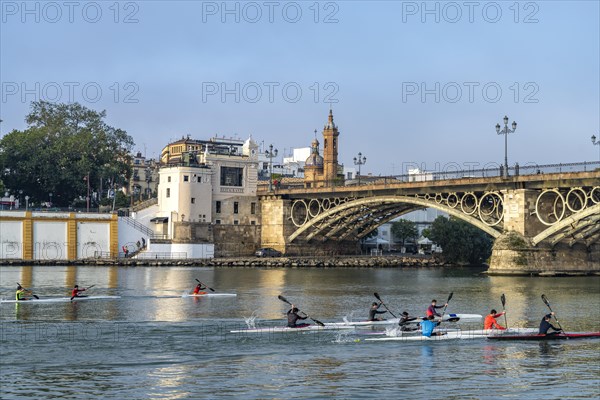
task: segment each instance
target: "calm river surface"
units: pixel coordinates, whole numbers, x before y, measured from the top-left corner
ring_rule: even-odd
[[[501,310],[500,295],[506,293],[509,326],[536,327],[547,309],[539,296],[545,293],[564,328],[569,331],[600,331],[600,277],[543,278],[527,277],[487,277],[472,269],[258,269],[75,267],[0,267],[0,297],[13,299],[16,282],[32,288],[39,297],[67,296],[69,287],[96,285],[87,294],[122,296],[120,300],[103,300],[74,303],[0,304],[0,398],[76,398],[161,399],[216,398],[272,399],[295,398],[366,398],[569,399],[600,398],[600,339],[547,342],[495,342],[485,339],[430,342],[368,342],[361,336],[333,332],[245,335],[228,333],[245,325],[244,319],[256,315],[256,325],[282,325],[287,305],[276,298],[280,293],[317,319],[327,322],[339,321],[345,316],[364,320],[376,291],[395,314],[404,310],[422,315],[433,297],[443,304],[450,292],[455,292],[447,312],[486,314],[493,308]],[[181,298],[183,293],[192,289],[197,278],[220,292],[237,293],[233,298]]]

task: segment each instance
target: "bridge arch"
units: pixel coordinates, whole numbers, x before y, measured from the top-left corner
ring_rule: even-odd
[[[316,235],[337,224],[343,219],[355,215],[354,220],[359,219],[378,209],[389,207],[390,215],[383,217],[379,222],[374,225],[369,227],[371,231],[382,224],[404,213],[420,208],[435,208],[477,227],[495,238],[501,235],[500,231],[472,216],[472,213],[468,215],[464,213],[458,208],[453,208],[441,203],[431,200],[417,197],[397,195],[390,195],[386,196],[379,196],[355,199],[338,205],[325,211],[314,218],[310,219],[306,222],[288,237],[289,244],[309,230],[314,230],[309,235],[310,239]],[[402,204],[410,205],[413,207],[406,207],[394,213],[390,211]],[[364,210],[368,211],[366,214]]]
[[[597,239],[600,231],[600,202],[581,211],[576,212],[557,223],[551,226],[532,238],[532,242],[534,246],[545,240],[550,239],[551,244],[554,245],[567,237],[574,238],[570,242],[571,247],[577,240],[585,240],[589,238],[586,242],[586,246]]]

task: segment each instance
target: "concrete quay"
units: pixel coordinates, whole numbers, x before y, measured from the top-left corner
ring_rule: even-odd
[[[406,267],[416,268],[421,267],[442,267],[451,265],[432,257],[380,256],[325,256],[321,257],[286,257],[268,258],[246,257],[202,259],[127,259],[123,258],[117,259],[89,259],[68,261],[64,260],[0,260],[0,266],[31,266],[36,265],[59,266],[67,265],[110,266],[158,266],[162,267],[183,266],[230,267],[258,267],[289,268],[305,267],[326,268],[383,268]]]

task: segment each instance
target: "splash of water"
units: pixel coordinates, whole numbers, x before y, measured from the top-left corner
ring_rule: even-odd
[[[257,317],[256,310],[252,312],[251,316],[247,318],[245,316],[244,319],[246,324],[249,329],[254,329],[256,328],[255,324],[255,320]]]

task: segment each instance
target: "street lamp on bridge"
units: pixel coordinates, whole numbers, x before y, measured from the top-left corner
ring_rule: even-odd
[[[599,162],[600,160],[600,140],[596,141],[596,139],[597,139],[595,135],[593,135],[591,136],[592,144],[594,145],[598,145],[599,147]]]
[[[365,164],[366,162],[366,157],[363,156],[361,152],[359,152],[358,155],[358,157],[354,157],[353,162],[354,160],[354,164],[358,166],[358,185],[360,186],[361,166]]]
[[[512,130],[508,128],[508,123],[509,119],[506,115],[503,120],[505,126],[502,130],[499,122],[496,126],[496,130],[497,134],[501,134],[505,135],[505,158],[503,172],[503,177],[506,178],[508,177],[508,170],[507,147],[507,138],[509,133],[514,133],[518,124],[513,120],[512,126]]]
[[[271,143],[269,146],[269,150],[265,150],[265,154],[269,159],[269,191],[270,193],[273,189],[272,176],[272,164],[273,158],[277,157],[278,151],[277,149],[273,149],[273,145]]]
[[[27,194],[25,197],[26,203],[26,211],[28,211],[28,207],[29,199],[30,198]]]

